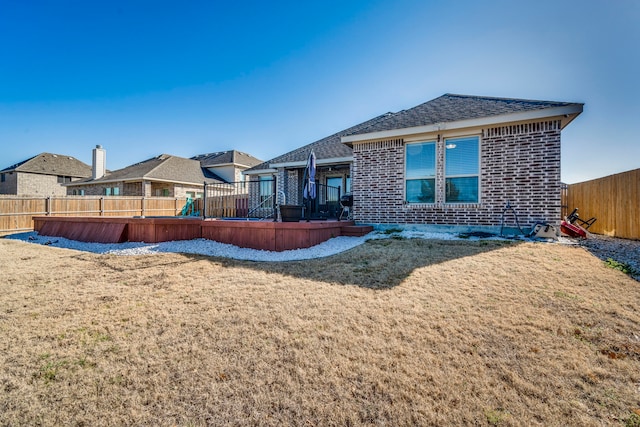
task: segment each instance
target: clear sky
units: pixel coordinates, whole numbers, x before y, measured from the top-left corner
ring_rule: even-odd
[[[90,164],[92,147],[100,143],[107,151],[107,167],[115,170],[163,153],[186,157],[235,148],[266,160],[386,112],[409,108],[447,93],[508,97],[585,103],[584,112],[563,131],[562,179],[570,183],[640,168],[640,0],[439,1],[419,0],[361,1],[272,1],[0,0],[0,169],[43,152],[71,155]]]

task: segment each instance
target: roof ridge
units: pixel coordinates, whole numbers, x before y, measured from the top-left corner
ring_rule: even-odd
[[[524,102],[536,104],[580,104],[576,102],[557,101],[543,100],[522,98],[502,97],[489,96],[477,95],[455,94],[451,93],[446,93],[440,97],[436,98],[449,97],[463,98],[476,99],[491,100],[500,101],[511,101]]]
[[[134,166],[156,159],[160,160],[160,163],[159,163],[153,167],[144,174],[141,176],[144,178],[146,177],[154,171],[172,157],[174,156],[166,154],[163,153],[153,158],[151,158],[145,161],[132,165],[130,166]]]

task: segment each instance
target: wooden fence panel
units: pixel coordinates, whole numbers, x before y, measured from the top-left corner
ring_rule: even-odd
[[[144,215],[147,216],[175,216],[179,215],[185,203],[185,199],[172,199],[157,197],[145,198]]]
[[[47,202],[46,198],[29,198],[14,196],[10,197],[2,196],[0,199],[0,232],[33,230],[33,222],[32,217],[35,215],[44,215],[47,211]]]
[[[76,216],[80,215],[85,216],[100,216],[101,211],[100,210],[101,203],[99,197],[68,196],[70,197],[52,197],[47,199],[48,205],[47,214],[53,216]]]
[[[598,220],[590,227],[589,232],[631,239],[640,239],[640,169],[626,172],[576,184],[568,185],[567,198],[568,213],[576,207],[581,218],[585,220],[595,216]]]
[[[102,205],[103,216],[138,216],[142,215],[142,197],[127,197],[115,196],[113,197],[103,197],[103,207]]]

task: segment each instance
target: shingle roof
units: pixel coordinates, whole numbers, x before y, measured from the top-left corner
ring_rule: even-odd
[[[191,158],[191,159],[200,161],[202,167],[211,167],[223,164],[231,164],[242,165],[251,167],[261,163],[263,161],[245,153],[235,150],[226,151],[211,153],[197,155]]]
[[[0,171],[2,173],[15,171],[16,172],[23,172],[50,175],[68,176],[80,178],[84,178],[91,177],[92,173],[91,167],[73,157],[66,155],[47,153],[42,153],[33,157],[4,169]]]
[[[316,160],[351,157],[353,155],[352,149],[341,142],[341,137],[356,132],[361,129],[365,129],[382,120],[392,113],[387,113],[374,118],[304,146],[279,156],[245,171],[249,173],[253,171],[268,169],[271,164],[298,162],[303,162],[307,160],[311,150],[313,150],[316,156]]]
[[[67,185],[118,181],[155,180],[199,184],[206,182],[223,182],[220,178],[212,174],[203,171],[199,161],[165,154],[158,156],[112,172],[99,179],[75,182]]]
[[[351,157],[353,152],[350,147],[341,142],[341,137],[436,124],[487,117],[573,105],[583,105],[578,103],[546,101],[449,94],[445,94],[437,98],[412,108],[395,113],[387,113],[277,157],[247,170],[247,172],[269,169],[271,164],[300,162],[306,160],[312,148],[315,152],[317,160],[325,159]]]
[[[443,123],[529,111],[573,105],[583,105],[578,103],[531,100],[449,94],[445,94],[439,97],[407,110],[388,115],[385,119],[377,122],[366,128],[362,128],[350,133],[352,135],[422,126]]]

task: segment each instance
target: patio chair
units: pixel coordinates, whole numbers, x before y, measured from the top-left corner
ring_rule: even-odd
[[[596,217],[592,217],[587,220],[583,220],[579,217],[578,212],[578,208],[576,208],[566,217],[566,221],[570,223],[571,224],[575,224],[576,222],[583,228],[587,230],[588,230],[591,225],[597,221]]]

